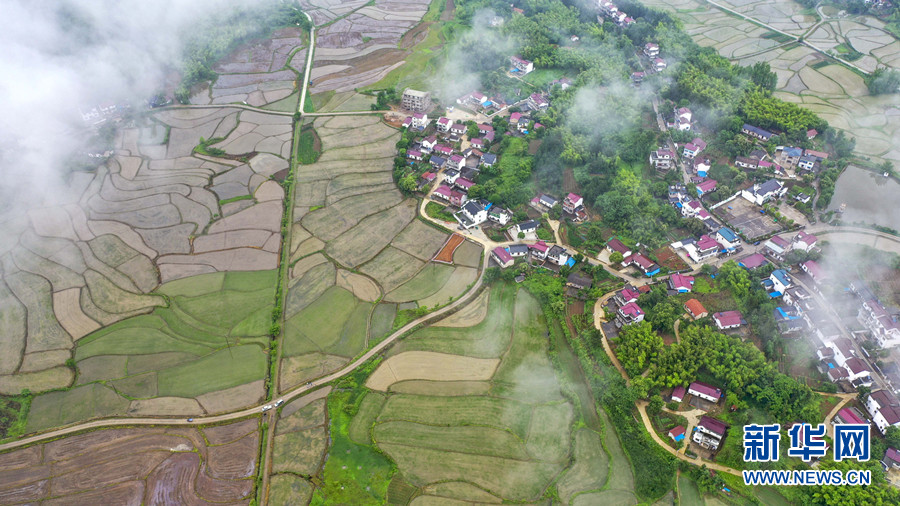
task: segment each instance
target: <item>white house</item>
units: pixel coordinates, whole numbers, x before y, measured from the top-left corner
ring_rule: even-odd
[[[424,129],[429,123],[427,115],[422,113],[414,113],[412,116],[412,120],[411,124],[412,128],[419,128]]]
[[[675,127],[680,131],[687,131],[691,129],[692,116],[692,112],[688,107],[678,108],[675,112]]]
[[[884,390],[880,390],[870,394],[867,399],[866,404],[866,408],[873,421],[882,434],[886,433],[888,427],[893,426],[900,426],[900,403],[894,395]]]
[[[782,259],[785,254],[790,250],[790,243],[779,236],[773,236],[764,243],[764,247],[767,251],[765,252],[778,259]]]
[[[511,56],[510,61],[513,68],[523,75],[532,72],[534,68],[533,62],[523,59],[517,56]]]
[[[802,230],[793,238],[792,249],[800,249],[804,251],[808,252],[816,246],[817,242],[817,237]]]
[[[439,132],[445,133],[449,131],[451,124],[452,126],[452,121],[448,118],[444,117],[440,117],[436,123],[436,130]]]
[[[483,223],[488,220],[488,212],[484,200],[470,200],[454,215],[462,227],[467,230]]]
[[[548,251],[547,258],[552,262],[559,266],[565,265],[569,261],[570,257],[566,249],[561,246],[557,245],[553,245]]]
[[[717,329],[724,330],[738,327],[745,323],[741,313],[738,311],[727,311],[723,312],[714,313],[712,317]]]
[[[570,214],[574,214],[574,213],[583,207],[583,198],[579,195],[573,193],[569,193],[564,199],[562,205],[563,211]]]
[[[727,227],[721,227],[716,233],[715,240],[727,250],[732,250],[740,245],[740,237]]]
[[[689,385],[688,393],[713,403],[718,403],[722,395],[722,390],[702,382],[696,381]]]
[[[512,219],[513,213],[507,209],[503,208],[499,206],[493,206],[490,211],[488,215],[488,219],[501,225],[504,226]]]
[[[699,138],[695,138],[689,143],[685,144],[683,151],[683,155],[685,158],[692,159],[705,149],[708,146],[706,142]]]
[[[617,315],[616,319],[619,326],[642,322],[643,321],[645,314],[641,308],[634,302],[630,302],[620,307],[617,311]]]
[[[770,200],[779,198],[787,192],[787,189],[782,182],[776,179],[771,179],[761,184],[754,184],[752,188],[745,189],[741,192],[741,196],[747,200],[761,206],[765,203]]]
[[[864,299],[858,311],[858,320],[870,330],[873,336],[882,348],[891,348],[900,345],[900,326],[892,317],[878,299],[873,298]]]
[[[670,169],[674,164],[675,155],[672,151],[665,149],[659,149],[650,153],[650,163],[657,169]]]
[[[513,264],[514,260],[513,258],[507,250],[501,246],[498,246],[493,249],[491,253],[491,257],[497,262],[500,267],[505,269]]]
[[[771,273],[767,281],[771,283],[772,290],[780,294],[784,294],[789,287],[793,286],[792,280],[786,270],[778,269]]]
[[[692,437],[692,441],[705,448],[715,451],[721,444],[725,436],[728,427],[725,423],[713,418],[703,415],[694,430]]]
[[[649,42],[644,45],[643,52],[648,58],[654,58],[658,56],[660,52],[659,44]]]

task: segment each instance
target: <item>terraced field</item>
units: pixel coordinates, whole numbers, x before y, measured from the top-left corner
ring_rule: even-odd
[[[38,503],[55,505],[92,504],[163,504],[246,503],[253,489],[259,443],[258,419],[251,419],[223,425],[200,428],[146,428],[100,430],[70,437],[0,455],[0,502],[5,504]]]
[[[857,140],[856,152],[877,161],[889,160],[900,165],[900,152],[893,147],[893,139],[900,134],[900,110],[890,96],[870,96],[861,76],[843,65],[835,63],[806,46],[788,43],[774,32],[726,13],[699,0],[681,0],[669,1],[647,0],[647,5],[671,12],[684,23],[686,30],[698,44],[715,48],[723,55],[746,66],[761,61],[768,62],[778,77],[776,97],[800,104],[817,113],[833,127],[844,130]],[[884,30],[884,24],[870,16],[847,18],[827,18],[806,39],[824,50],[834,50],[838,56],[847,56],[836,49],[839,44],[848,45],[864,55],[853,64],[872,70],[879,64],[900,69],[899,42]],[[819,18],[795,2],[732,2],[720,3],[798,37],[813,28]]]
[[[399,472],[388,491],[389,499],[401,493],[414,498],[410,504],[452,504],[511,501],[537,504],[554,482],[565,505],[584,492],[601,489],[607,480],[608,457],[597,433],[583,428],[573,434],[574,406],[561,394],[561,386],[547,354],[547,332],[538,303],[530,294],[511,285],[495,285],[463,311],[473,319],[465,327],[454,316],[416,332],[393,346],[365,383],[369,389],[349,427],[349,437],[359,445],[374,445],[396,463]],[[400,479],[403,486],[393,486]]]
[[[401,40],[404,34],[420,22],[429,7],[430,0],[376,0],[370,4],[361,0],[343,2],[334,0],[303,0],[299,3],[312,17],[316,25],[329,24],[319,30],[311,79],[313,83],[309,93],[315,94],[332,91],[339,92],[349,92],[379,81],[392,70],[402,65],[408,52]]]
[[[292,112],[297,109],[299,95],[296,84],[303,74],[306,60],[306,34],[298,27],[290,27],[278,30],[269,37],[242,45],[218,63],[213,69],[219,75],[212,85],[194,94],[191,98],[192,104],[219,104],[242,103],[274,110]]]
[[[394,186],[391,170],[398,132],[372,116],[349,117],[318,118],[312,123],[322,143],[322,153],[315,163],[298,167],[291,246],[289,283],[285,307],[285,329],[280,386],[282,390],[339,368],[388,332],[398,310],[442,305],[464,293],[477,277],[477,264],[442,265],[431,261],[449,235],[415,218],[416,201],[405,197]]]

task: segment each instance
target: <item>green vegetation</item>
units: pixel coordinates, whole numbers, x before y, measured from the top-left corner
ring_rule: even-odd
[[[4,440],[17,437],[25,433],[27,418],[32,399],[32,396],[27,392],[22,395],[16,396],[0,396],[0,440]]]
[[[329,429],[331,443],[328,450],[328,458],[322,472],[322,478],[310,504],[316,505],[335,504],[373,505],[385,503],[388,486],[395,469],[391,461],[372,446],[359,444],[353,441],[349,434],[351,423],[366,395],[367,390],[363,385],[365,378],[380,364],[380,359],[376,359],[362,366],[336,383],[334,390],[328,397]]]
[[[225,199],[219,200],[219,206],[223,206],[229,203],[235,202],[243,200],[253,200],[253,196],[249,195],[240,195]]]
[[[321,148],[316,145],[320,144],[317,134],[311,125],[304,125],[301,129],[300,133],[297,139],[297,154],[299,163],[304,164],[310,164],[315,163],[321,153]]]
[[[183,103],[189,103],[192,88],[199,83],[215,79],[217,74],[211,69],[217,61],[241,43],[263,36],[273,30],[284,26],[298,26],[305,30],[309,30],[309,22],[306,16],[292,4],[277,2],[268,2],[261,6],[236,6],[232,8],[207,13],[206,17],[191,25],[182,57],[182,80],[175,93],[176,99]]]
[[[430,217],[449,222],[454,222],[455,218],[452,212],[448,211],[447,207],[432,201],[429,201],[425,207],[425,213]]]
[[[866,83],[871,94],[876,95],[897,93],[900,89],[900,71],[892,69],[887,69],[882,67],[876,70],[866,78]]]
[[[210,147],[214,144],[217,144],[225,139],[221,137],[208,139],[201,137],[198,145],[194,148],[194,152],[204,155],[211,156],[222,156],[226,155],[226,151],[220,148]]]

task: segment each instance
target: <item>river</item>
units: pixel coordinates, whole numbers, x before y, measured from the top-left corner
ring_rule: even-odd
[[[895,178],[886,178],[879,174],[851,165],[841,174],[836,184],[834,195],[827,210],[838,210],[842,204],[847,204],[841,220],[846,224],[857,222],[880,225],[896,229],[900,227],[900,208],[897,204],[900,200],[900,184]]]

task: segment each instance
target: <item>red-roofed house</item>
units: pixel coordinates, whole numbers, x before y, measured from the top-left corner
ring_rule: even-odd
[[[888,348],[900,345],[900,326],[892,317],[884,306],[875,298],[863,300],[857,315],[858,320],[871,330],[874,337],[882,348]]]
[[[407,153],[407,158],[418,161],[421,161],[423,158],[423,154],[421,151],[415,150],[408,150]]]
[[[685,310],[689,313],[694,320],[707,316],[708,312],[699,300],[695,299],[689,299],[684,305]]]
[[[617,238],[613,238],[608,242],[606,248],[611,252],[617,252],[621,253],[624,258],[632,254],[631,250],[626,246]]]
[[[447,184],[442,184],[431,193],[432,197],[445,201],[454,206],[462,206],[466,200],[465,194],[451,189]]]
[[[722,390],[702,382],[696,381],[689,385],[687,393],[698,397],[713,403],[718,403],[722,395]]]
[[[434,151],[441,154],[442,155],[451,155],[453,152],[453,148],[449,146],[439,144],[434,147]]]
[[[876,426],[882,434],[886,433],[888,427],[893,426],[900,426],[900,403],[894,395],[885,390],[880,390],[870,394],[867,399],[866,404],[866,408]]]
[[[694,140],[684,146],[683,151],[683,155],[685,158],[692,159],[696,156],[701,152],[706,149],[707,143],[699,138],[695,138]]]
[[[746,269],[750,270],[755,269],[759,267],[768,263],[764,255],[756,253],[738,261],[738,265]]]
[[[742,314],[738,311],[726,311],[713,314],[713,319],[717,327],[721,330],[736,328],[745,323],[743,319]]]
[[[789,249],[790,245],[786,240],[777,235],[772,237],[764,243],[764,246],[768,254],[769,254],[777,259],[782,259]]]
[[[436,130],[439,132],[445,133],[449,131],[452,121],[448,118],[444,117],[440,117],[436,123]]]
[[[716,254],[720,248],[719,243],[704,233],[695,243],[685,245],[685,250],[687,251],[688,255],[694,262],[698,262],[716,255]]]
[[[467,179],[461,177],[456,180],[455,185],[458,188],[466,192],[468,192],[475,184],[475,183]]]
[[[891,447],[889,447],[886,451],[884,456],[881,462],[884,469],[886,472],[890,469],[900,469],[900,451]]]
[[[680,425],[668,431],[668,436],[676,442],[683,441],[685,436],[685,428]]]
[[[693,441],[703,447],[714,451],[718,449],[724,439],[728,427],[725,423],[713,418],[703,415],[694,430],[692,438]]]
[[[480,138],[472,138],[471,140],[470,138],[470,143],[471,147],[479,149],[484,149],[485,143],[484,145],[484,141]]]
[[[464,124],[458,123],[454,123],[450,128],[450,133],[452,134],[461,135],[465,134],[467,130],[467,126]]]
[[[859,413],[854,409],[845,407],[840,410],[831,421],[832,424],[842,423],[843,424],[865,424],[869,423],[861,417],[861,413]]]
[[[518,56],[511,56],[510,61],[513,68],[523,75],[532,72],[534,69],[533,62],[524,59]]]
[[[793,249],[801,249],[807,252],[814,248],[817,242],[817,238],[815,235],[809,234],[802,230],[793,238]]]
[[[672,393],[670,398],[672,402],[682,402],[683,399],[686,393],[686,390],[684,386],[679,385],[673,389]]]
[[[702,197],[704,195],[712,192],[716,190],[717,186],[717,181],[713,179],[708,179],[696,185],[698,197]]]
[[[817,130],[813,129],[811,129],[807,131],[807,136],[808,140],[811,140],[815,138],[818,134]]]
[[[633,254],[624,258],[622,264],[624,266],[636,265],[646,276],[652,276],[660,272],[660,267],[651,260],[640,253],[633,253]]]
[[[534,93],[529,96],[527,101],[528,105],[535,109],[546,109],[549,105],[549,101],[543,94],[539,93]]]
[[[583,198],[579,195],[572,193],[570,193],[564,198],[562,206],[564,212],[571,214],[575,214],[579,209],[583,207]]]
[[[464,156],[457,154],[453,154],[455,155],[451,155],[448,161],[448,168],[454,168],[458,170],[462,170],[465,165],[466,160]]]
[[[668,284],[669,288],[679,293],[691,293],[694,282],[694,276],[686,276],[679,273],[674,273],[668,280]]]
[[[617,315],[617,321],[622,325],[628,325],[643,321],[645,315],[642,309],[634,302],[630,302],[618,308]]]
[[[818,264],[812,260],[801,263],[801,269],[808,274],[817,284],[822,282],[826,276],[824,272]]]
[[[549,248],[547,244],[543,241],[539,241],[529,246],[532,252],[532,256],[538,259],[543,260],[547,255]]]
[[[522,117],[522,114],[518,112],[514,112],[516,113],[511,113],[509,117],[509,123],[512,125],[518,125],[518,123]]]
[[[655,43],[649,42],[644,45],[643,52],[648,58],[654,58],[658,56],[660,51],[659,45]]]
[[[510,254],[506,249],[500,246],[497,246],[492,250],[491,255],[494,260],[499,264],[501,268],[506,268],[512,265],[514,261],[513,257]]]

